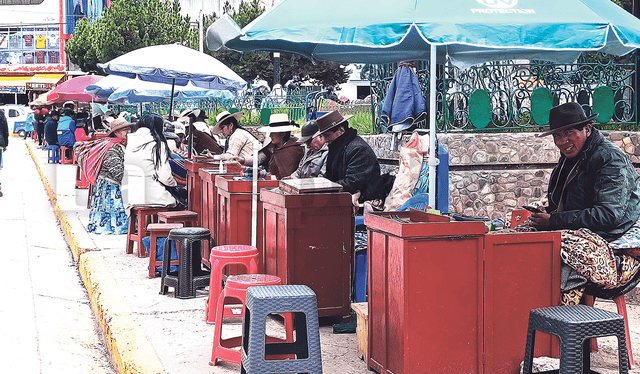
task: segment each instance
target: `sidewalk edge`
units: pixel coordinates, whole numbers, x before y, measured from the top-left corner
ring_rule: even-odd
[[[116,370],[119,374],[153,374],[166,373],[146,334],[133,315],[103,257],[99,252],[91,251],[81,247],[72,232],[72,226],[66,214],[62,212],[56,195],[49,181],[44,174],[40,161],[35,154],[31,144],[25,142],[27,148],[51,202],[55,214],[58,219],[64,233],[65,239],[70,247],[87,291],[94,314],[99,324],[113,363]]]

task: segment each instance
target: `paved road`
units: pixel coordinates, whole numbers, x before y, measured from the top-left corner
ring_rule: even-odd
[[[39,177],[22,139],[12,136],[9,149],[4,155],[4,168],[1,172],[3,196],[0,200],[0,246],[2,252],[2,270],[0,276],[0,361],[0,372],[25,374],[38,373],[81,373],[114,374],[113,369],[99,329],[92,312],[87,294]]]

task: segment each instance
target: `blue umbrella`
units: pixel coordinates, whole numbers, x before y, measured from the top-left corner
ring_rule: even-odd
[[[404,0],[326,0],[320,1],[298,0],[284,0],[242,29],[225,15],[207,29],[207,48],[216,50],[223,46],[240,51],[262,50],[296,53],[313,59],[350,63],[384,63],[420,59],[430,59],[430,85],[429,116],[431,144],[430,148],[429,191],[435,191],[435,151],[436,63],[448,61],[462,68],[487,61],[515,59],[536,59],[567,63],[574,62],[583,51],[592,51],[618,55],[627,54],[640,46],[640,21],[609,0]],[[435,207],[435,194],[430,193],[430,206]]]

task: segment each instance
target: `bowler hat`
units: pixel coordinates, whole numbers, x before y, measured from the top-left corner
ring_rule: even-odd
[[[580,125],[592,123],[598,115],[597,113],[587,117],[583,109],[580,104],[573,102],[568,102],[551,108],[549,115],[549,130],[546,131],[540,134],[539,137],[547,136],[557,132],[571,128]]]
[[[308,122],[302,127],[301,132],[301,136],[297,143],[300,144],[304,143],[310,139],[314,137],[318,130],[318,126],[316,121],[315,120],[311,120]]]
[[[123,117],[125,116],[119,116],[118,118],[112,121],[108,124],[109,128],[107,135],[110,136],[116,131],[125,128],[134,126],[132,125],[134,124],[127,122],[127,120]]]
[[[321,134],[338,126],[353,116],[349,115],[345,117],[336,110],[329,112],[317,119],[318,131],[316,136]]]

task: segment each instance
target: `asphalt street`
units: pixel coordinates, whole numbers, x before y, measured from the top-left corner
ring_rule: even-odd
[[[110,374],[115,373],[98,325],[92,312],[88,296],[38,173],[22,139],[12,136],[8,150],[4,154],[4,168],[0,173],[3,195],[0,199],[0,236],[2,252],[2,269],[0,276],[2,301],[0,305],[0,373],[85,373]]]

